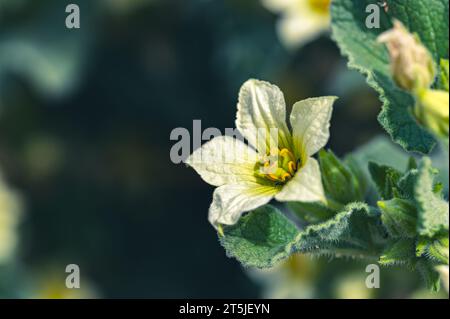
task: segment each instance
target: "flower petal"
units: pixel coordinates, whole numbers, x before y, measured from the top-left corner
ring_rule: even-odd
[[[319,15],[306,9],[306,10],[293,9],[286,12],[277,25],[277,30],[282,41],[285,46],[291,49],[297,48],[308,42],[313,40],[329,29],[330,23],[330,17],[327,15]]]
[[[329,138],[329,129],[332,112],[332,105],[337,98],[330,96],[328,97],[324,97],[312,98],[300,101],[294,104],[290,117],[290,120],[293,131],[293,142],[295,154],[298,158],[305,159],[305,158],[313,155],[326,145]]]
[[[209,220],[213,226],[217,226],[218,224],[231,225],[235,224],[243,213],[255,209],[268,203],[278,191],[277,187],[265,186],[254,183],[242,183],[240,184],[232,184],[220,186],[214,191],[213,198],[209,211]]]
[[[195,169],[205,182],[215,186],[220,186],[226,184],[244,182],[256,182],[256,178],[254,175],[254,166],[258,159],[258,155],[254,149],[237,139],[227,136],[220,136],[214,138],[192,153],[185,162],[187,164]]]
[[[286,107],[283,94],[278,87],[267,82],[251,79],[244,83],[240,90],[236,122],[236,126],[244,137],[262,154],[267,154],[272,147],[289,147],[291,143],[290,133],[286,123]],[[270,135],[277,132],[278,136],[272,136]]]
[[[318,162],[313,158],[308,158],[305,164],[295,175],[292,180],[290,180],[274,198],[280,201],[290,201],[313,202],[325,202],[325,194],[321,179],[321,173]]]
[[[293,6],[293,4],[296,4],[297,0],[262,0],[261,2],[264,7],[273,12],[277,13],[281,11],[285,10]]]

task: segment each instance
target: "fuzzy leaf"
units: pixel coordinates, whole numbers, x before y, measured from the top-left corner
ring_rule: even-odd
[[[392,241],[383,252],[382,256],[380,258],[379,263],[384,266],[403,265],[407,266],[412,267],[416,258],[415,249],[415,239],[399,239],[401,240]]]
[[[320,222],[323,222],[333,217],[337,213],[326,206],[322,203],[318,202],[288,202],[287,205],[292,211],[302,222],[310,224],[316,224]]]
[[[359,203],[353,203],[346,206],[345,210],[323,223],[308,226],[301,231],[275,208],[271,206],[266,206],[253,211],[242,217],[236,225],[224,227],[224,235],[220,240],[227,252],[228,256],[237,258],[244,266],[263,268],[268,268],[273,266],[278,262],[297,252],[323,255],[361,257],[377,259],[385,242],[385,231],[381,224],[379,213],[365,204]]]
[[[435,265],[434,265],[430,263],[425,260],[421,260],[416,263],[416,269],[418,270],[422,277],[426,285],[431,291],[435,291],[436,292],[440,290],[440,276],[436,269],[435,270]]]
[[[418,211],[418,221],[417,230],[420,235],[431,237],[442,231],[448,231],[449,227],[449,204],[434,192],[435,188],[434,180],[435,172],[431,166],[431,160],[428,158],[424,158],[419,167],[416,183],[414,189],[415,198]]]
[[[384,225],[391,237],[396,238],[416,238],[417,218],[417,210],[412,201],[396,198],[390,199],[392,200],[378,202],[378,205],[382,212],[381,218]]]
[[[369,162],[369,172],[381,198],[386,200],[394,197],[394,193],[397,187],[397,184],[400,178],[401,173],[393,168],[383,165],[379,165],[373,162]]]
[[[224,247],[228,256],[237,258],[244,266],[263,268],[271,267],[279,260],[283,259],[289,256],[292,244],[299,232],[295,225],[286,218],[279,210],[272,206],[266,205],[255,210],[240,218],[237,224],[230,226],[224,227],[224,235],[220,239],[221,243]]]
[[[369,29],[365,23],[367,17],[366,8],[369,4],[373,4],[373,0],[334,0],[331,7],[333,37],[344,55],[349,58],[349,67],[356,69],[366,75],[368,84],[377,91],[383,104],[382,111],[378,118],[380,123],[390,135],[393,140],[409,151],[413,151],[428,154],[435,145],[435,140],[431,134],[417,123],[410,111],[415,102],[413,97],[408,93],[398,88],[394,83],[391,75],[389,58],[385,47],[376,41],[379,34],[391,28],[393,18],[400,20],[411,32],[417,33],[423,44],[429,49],[437,63],[443,58],[448,58],[448,0],[416,0],[390,1],[388,15],[381,9],[380,28]]]
[[[353,173],[352,169],[342,161],[338,159],[334,153],[330,150],[329,151],[321,150],[319,153],[319,160],[322,176],[322,180],[326,195],[327,196],[344,205],[353,202],[364,200],[365,191],[364,186],[360,184],[359,176]]]
[[[448,265],[449,261],[449,240],[448,233],[444,233],[435,239],[431,239],[427,237],[423,237],[419,238],[416,248],[416,256],[421,257],[425,257],[437,263],[444,264]]]
[[[367,167],[367,162],[373,162],[382,165],[389,166],[398,171],[405,171],[409,164],[409,157],[404,151],[385,136],[378,136],[352,152],[352,158],[362,167],[366,169],[365,174],[369,174]]]
[[[323,223],[309,226],[299,234],[293,250],[306,253],[319,254],[328,254],[336,256],[369,257],[379,256],[381,244],[384,243],[385,231],[381,224],[379,213],[363,203],[353,203],[348,205],[343,211],[339,213],[333,218]]]

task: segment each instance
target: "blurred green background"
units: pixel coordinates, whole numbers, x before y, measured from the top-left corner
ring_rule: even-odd
[[[226,127],[233,127],[239,86],[247,79],[252,77],[274,82],[285,92],[288,105],[307,97],[332,94],[340,96],[333,116],[329,146],[341,156],[382,132],[376,120],[380,102],[358,74],[347,70],[345,61],[327,34],[297,50],[287,50],[279,41],[276,30],[277,15],[268,11],[257,1],[228,0],[224,1],[192,0],[123,0],[73,1],[81,8],[81,30],[65,29],[66,1],[0,0],[0,169],[5,180],[22,198],[24,210],[18,231],[19,243],[14,261],[0,267],[0,297],[60,297],[58,287],[64,285],[65,265],[75,263],[81,267],[81,284],[90,288],[84,296],[157,298],[244,297],[277,296],[269,290],[281,283],[270,274],[255,274],[242,269],[235,260],[228,259],[206,217],[213,188],[202,181],[193,170],[170,162],[169,151],[174,142],[168,138],[173,128],[182,127],[192,130],[192,119],[202,119],[202,128],[217,127],[223,132]],[[358,285],[363,285],[365,265],[349,261],[309,260],[303,261],[288,270],[298,281],[298,287],[316,287],[310,297],[346,297],[344,290],[358,291]],[[379,297],[408,297],[422,285],[414,274],[383,271],[384,278],[393,277],[396,289],[387,287],[375,293]]]

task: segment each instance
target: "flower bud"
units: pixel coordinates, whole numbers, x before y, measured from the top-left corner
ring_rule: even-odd
[[[449,135],[449,93],[445,91],[439,90],[425,89],[419,91],[417,95],[417,102],[415,110],[416,118],[425,126],[439,137],[448,139]]]
[[[321,170],[323,184],[327,197],[344,205],[352,202],[364,200],[366,189],[364,181],[360,180],[361,176],[353,169],[353,167],[339,160],[332,151],[321,150],[319,154],[319,159]]]
[[[433,83],[436,73],[434,63],[431,55],[427,49],[420,41],[418,37],[408,32],[408,31],[400,21],[395,20],[393,28],[381,34],[378,38],[378,42],[385,43],[389,52],[393,77],[398,86],[408,91],[414,91],[420,88],[428,88]]]

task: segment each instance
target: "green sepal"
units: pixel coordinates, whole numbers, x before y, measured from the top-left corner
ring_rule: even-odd
[[[353,169],[343,161],[339,160],[331,150],[326,151],[322,149],[319,153],[319,161],[322,175],[322,179],[326,195],[329,198],[344,205],[348,204],[352,202],[363,201],[366,193],[366,183],[361,179],[363,178],[356,167],[357,163],[354,161],[348,160],[352,163]]]
[[[392,199],[397,191],[397,185],[401,176],[401,173],[395,169],[391,167],[377,164],[373,162],[369,162],[369,171],[371,175],[373,181],[381,198],[385,200]]]

